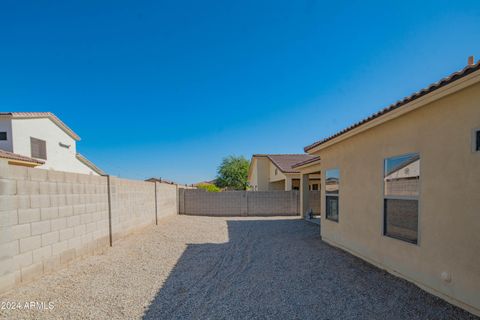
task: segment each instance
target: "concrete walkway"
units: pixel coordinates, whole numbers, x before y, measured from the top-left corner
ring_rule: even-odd
[[[61,271],[21,287],[0,297],[0,301],[35,301],[52,302],[56,307],[49,311],[0,310],[3,318],[18,318],[173,319],[405,319],[476,319],[473,315],[461,310],[423,291],[411,284],[386,273],[340,250],[330,247],[320,240],[318,226],[299,219],[287,218],[223,218],[174,216],[163,220],[159,226],[149,228],[118,243],[104,254],[86,259]]]

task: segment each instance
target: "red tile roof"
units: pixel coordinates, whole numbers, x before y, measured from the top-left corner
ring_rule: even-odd
[[[57,117],[57,116],[50,112],[0,112],[0,116],[9,116],[15,119],[27,119],[44,118],[48,118],[50,119],[63,130],[74,139],[78,141],[80,140],[80,137],[71,129]]]
[[[300,173],[296,170],[292,167],[296,164],[317,157],[307,154],[256,154],[252,157],[267,157],[281,172],[286,173]]]
[[[10,152],[3,150],[0,149],[0,158],[6,159],[9,160],[15,160],[19,161],[32,163],[34,164],[41,165],[45,163],[43,161],[24,156]]]
[[[403,106],[425,95],[445,86],[466,76],[480,69],[480,61],[472,65],[468,65],[463,69],[453,73],[446,77],[432,84],[427,87],[420,90],[404,98],[372,115],[367,118],[360,121],[354,124],[331,136],[313,143],[303,148],[305,152],[307,152],[312,149],[324,143],[342,135],[360,126],[386,114]]]

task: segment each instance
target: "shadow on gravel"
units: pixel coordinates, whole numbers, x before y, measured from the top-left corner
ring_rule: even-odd
[[[476,319],[474,316],[427,293],[414,285],[393,276],[347,253],[332,247],[321,241],[318,226],[301,220],[228,220],[229,242],[222,244],[193,244],[188,246],[164,285],[159,291],[144,314],[144,319],[426,319]]]

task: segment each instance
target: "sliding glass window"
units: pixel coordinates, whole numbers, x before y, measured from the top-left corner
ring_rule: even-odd
[[[339,182],[340,180],[339,169],[330,169],[326,170],[325,183],[325,191],[326,197],[325,201],[326,207],[326,219],[338,222],[339,220]]]
[[[384,168],[384,235],[412,243],[418,243],[418,221],[420,181],[420,157],[418,153],[413,153],[389,158],[385,159]]]

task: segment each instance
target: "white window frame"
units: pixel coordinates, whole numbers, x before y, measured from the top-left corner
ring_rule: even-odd
[[[324,175],[325,186],[324,191],[325,189],[325,219],[334,222],[339,223],[340,215],[339,194],[340,196],[340,182],[341,178],[340,174],[340,170],[338,167],[334,167],[325,170],[325,177]],[[339,174],[338,189],[338,193],[329,193],[327,190],[326,186],[327,176],[327,172],[331,170],[338,170]],[[336,197],[337,199],[337,218],[336,220],[328,217],[327,210],[327,197]]]

